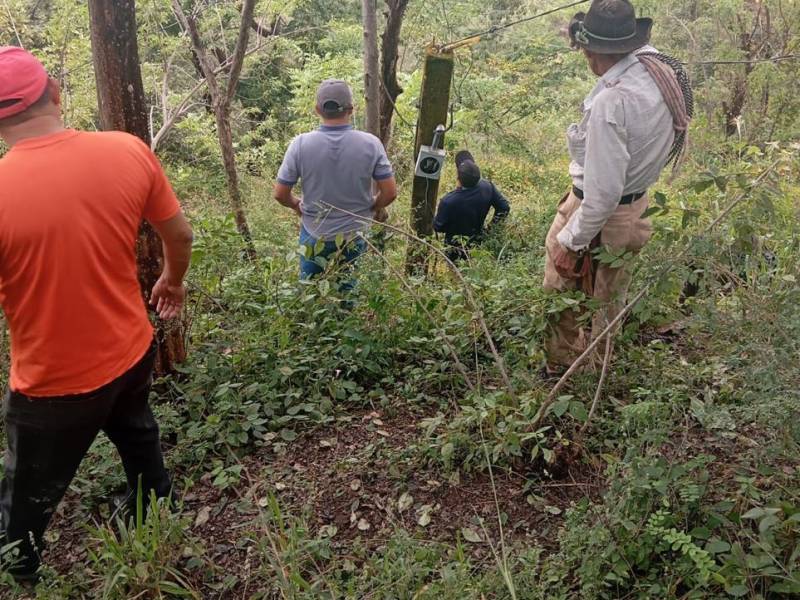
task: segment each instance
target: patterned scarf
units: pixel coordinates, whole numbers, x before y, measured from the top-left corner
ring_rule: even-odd
[[[675,139],[668,158],[668,164],[673,162],[673,175],[678,171],[680,161],[685,151],[688,138],[688,126],[694,114],[694,102],[693,93],[689,77],[681,63],[672,57],[656,52],[643,52],[636,55],[639,61],[643,64],[661,92],[673,118],[675,133]]]

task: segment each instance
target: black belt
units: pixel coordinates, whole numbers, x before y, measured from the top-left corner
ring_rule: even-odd
[[[621,197],[619,201],[619,205],[629,205],[645,196],[647,192],[646,191],[637,193],[629,194]],[[584,192],[580,189],[573,185],[572,190],[573,194],[581,200],[585,199],[584,198]]]

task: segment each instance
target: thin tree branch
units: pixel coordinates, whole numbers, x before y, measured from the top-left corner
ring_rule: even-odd
[[[245,57],[249,40],[250,22],[252,20],[255,6],[255,0],[244,0],[242,10],[242,17],[236,45],[233,54],[228,82],[227,92],[224,100],[228,106],[235,96]]]
[[[267,27],[263,26],[256,18],[252,18],[249,24],[251,29],[261,37],[265,38],[269,38],[273,37],[279,33],[283,22],[281,17],[279,14],[272,25]]]
[[[189,35],[191,42],[196,54],[213,100],[217,102],[219,98],[219,88],[215,70],[211,65],[205,46],[200,35],[196,20],[194,16],[187,16],[180,4],[179,0],[173,0],[172,4],[174,13],[185,32]]]
[[[606,344],[602,370],[601,375],[592,404],[586,420],[579,432],[581,436],[585,433],[597,409],[608,372],[613,348],[613,340],[614,334],[612,333],[606,336]]]
[[[177,122],[187,111],[191,100],[201,89],[207,85],[207,80],[204,78],[199,81],[184,97],[175,109],[161,127],[158,132],[151,136],[153,140],[151,148],[154,152],[161,141],[162,141]],[[273,36],[273,40],[278,38],[292,35],[296,35],[322,29],[327,29],[327,25],[322,27],[312,27],[290,31],[284,34]],[[246,51],[245,55],[248,56],[260,51],[271,46],[267,44],[260,44]],[[229,63],[227,62],[218,66],[213,72],[218,75],[229,67]]]
[[[158,132],[152,136],[151,148],[154,152],[163,138],[166,136],[175,124],[185,113],[191,100],[195,94],[207,84],[207,80],[203,79],[194,86],[187,94],[171,114],[169,118],[164,122]]]

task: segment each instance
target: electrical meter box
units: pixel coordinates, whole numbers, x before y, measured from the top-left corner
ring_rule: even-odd
[[[446,156],[445,150],[429,146],[421,145],[416,166],[415,175],[419,177],[435,180],[440,179]]]

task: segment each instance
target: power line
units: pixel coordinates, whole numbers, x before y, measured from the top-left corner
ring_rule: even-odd
[[[788,54],[778,56],[758,59],[746,60],[727,60],[705,61],[695,61],[683,62],[684,65],[722,65],[755,64],[786,61],[800,59],[800,54]]]
[[[542,12],[538,13],[501,25],[496,25],[484,31],[477,32],[440,46],[440,50],[444,51],[453,49],[458,46],[475,38],[480,38],[488,35],[492,35],[498,32],[529,21],[536,19],[589,2],[591,0],[580,0],[561,6]]]

